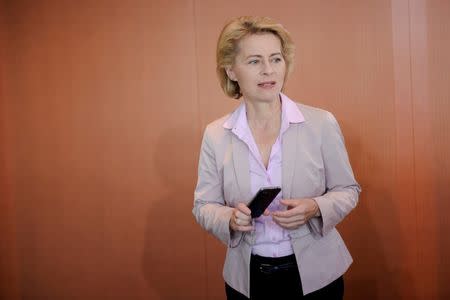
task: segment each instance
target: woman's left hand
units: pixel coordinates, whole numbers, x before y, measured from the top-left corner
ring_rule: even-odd
[[[287,206],[287,210],[283,211],[276,211],[272,213],[273,220],[280,226],[286,229],[296,229],[305,223],[319,212],[319,207],[315,200],[311,198],[305,198],[301,199],[284,199],[280,200],[280,203]]]

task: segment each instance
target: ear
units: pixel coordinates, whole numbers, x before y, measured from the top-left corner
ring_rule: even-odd
[[[231,66],[227,66],[226,68],[225,66],[225,70],[228,77],[231,81],[236,81],[237,83],[237,79],[235,74],[234,71],[233,71]]]

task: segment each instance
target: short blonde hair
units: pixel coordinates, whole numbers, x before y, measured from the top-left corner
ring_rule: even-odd
[[[285,80],[291,72],[293,68],[295,51],[295,47],[288,31],[280,24],[270,18],[266,17],[242,16],[230,20],[224,27],[218,39],[216,54],[216,69],[220,82],[221,87],[227,96],[238,99],[242,96],[239,85],[237,82],[231,80],[226,73],[226,68],[232,65],[237,54],[237,44],[245,36],[252,34],[271,33],[277,36],[280,40],[282,49],[281,49],[283,57],[286,63],[286,73]]]

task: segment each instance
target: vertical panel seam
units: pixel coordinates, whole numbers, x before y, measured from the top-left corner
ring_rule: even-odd
[[[200,137],[202,136],[202,130],[201,125],[202,123],[200,117],[200,112],[201,106],[200,108],[199,93],[200,89],[199,74],[199,61],[198,40],[197,26],[196,1],[192,0],[192,9],[193,31],[194,36],[193,38],[194,42],[195,64],[194,72],[195,74],[195,82],[196,82],[194,95],[197,108],[197,136]],[[202,232],[203,237],[204,255],[204,274],[205,283],[204,294],[207,300],[209,299],[208,290],[209,285],[208,274],[207,244],[207,236],[206,232]]]
[[[391,2],[392,10],[392,25],[394,61],[394,100],[396,133],[395,152],[396,161],[395,164],[396,184],[405,184],[405,178],[407,184],[415,185],[416,180],[415,143],[415,139],[413,97],[413,89],[412,85],[413,81],[412,68],[411,16],[410,4],[409,0],[394,0]],[[418,226],[417,199],[414,185],[407,193],[397,192],[405,187],[397,186],[394,195],[399,195],[408,197],[411,204],[410,208],[414,215],[410,220],[415,223],[411,229],[415,241],[418,239]],[[410,258],[413,265],[413,272],[415,275],[418,267],[419,247],[414,243]],[[413,275],[413,281],[418,279]],[[404,156],[405,150],[407,154],[406,159]]]
[[[415,201],[418,208],[416,216],[417,220],[417,224],[422,224],[423,221],[427,222],[427,226],[431,226],[435,225],[435,210],[427,211],[425,209],[427,205],[433,206],[433,199],[429,196],[433,195],[434,189],[431,165],[428,156],[422,157],[417,156],[429,152],[429,146],[425,143],[429,142],[432,132],[430,125],[431,118],[429,109],[428,98],[428,64],[427,49],[428,45],[427,30],[427,0],[409,0],[409,19],[411,54],[411,86],[413,115],[416,120],[424,121],[414,126],[414,155],[415,169],[421,172],[415,172],[415,183],[414,187],[415,195]],[[419,269],[423,267],[423,263],[426,253],[433,249],[437,244],[436,236],[437,232],[425,232],[423,227],[416,226],[416,232],[420,246],[417,257],[417,261]],[[438,284],[434,281],[436,274],[432,271],[437,267],[436,262],[428,262],[426,265],[430,268],[431,272],[427,274],[427,278],[428,282],[421,280],[421,295],[424,299],[438,292],[435,286],[428,286],[429,283]],[[431,243],[424,244],[425,236]]]
[[[411,24],[412,20],[411,11],[411,5],[410,0],[407,1],[408,7],[407,6],[408,20],[408,37],[409,59],[409,81],[411,113],[411,118],[412,126],[411,130],[412,138],[412,165],[413,169],[412,172],[414,187],[413,199],[415,214],[415,232],[416,241],[420,240],[419,239],[419,222],[418,207],[416,185],[417,178],[416,175],[416,160],[415,162],[416,155],[416,151],[415,146],[416,142],[415,123],[415,114],[414,97],[413,76],[413,72],[412,49]],[[417,270],[419,269],[420,253],[420,247],[418,247],[416,254],[416,262],[415,260]]]

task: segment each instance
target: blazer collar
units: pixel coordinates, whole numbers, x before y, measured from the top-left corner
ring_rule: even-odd
[[[300,123],[305,121],[305,119],[299,108],[297,104],[284,94],[280,92],[280,97],[282,105],[282,122],[288,126],[293,123]],[[223,125],[224,128],[232,130],[240,123],[242,123],[244,117],[246,119],[246,112],[245,101],[242,101],[238,107],[233,111],[225,121]],[[282,127],[282,133],[284,132]],[[288,128],[284,128],[285,131]]]
[[[285,95],[285,94],[281,93],[280,96],[281,96],[282,104],[282,111],[284,114],[285,119],[286,119],[289,124],[296,123],[300,123],[305,121],[305,119],[298,106],[295,102]]]
[[[296,161],[298,157],[298,139],[304,123],[305,119],[297,104],[285,95],[281,94],[283,114],[284,114],[282,120],[284,120],[281,127],[282,141],[282,186],[283,198],[287,199],[291,198],[291,193],[294,182],[293,182],[296,165]]]

